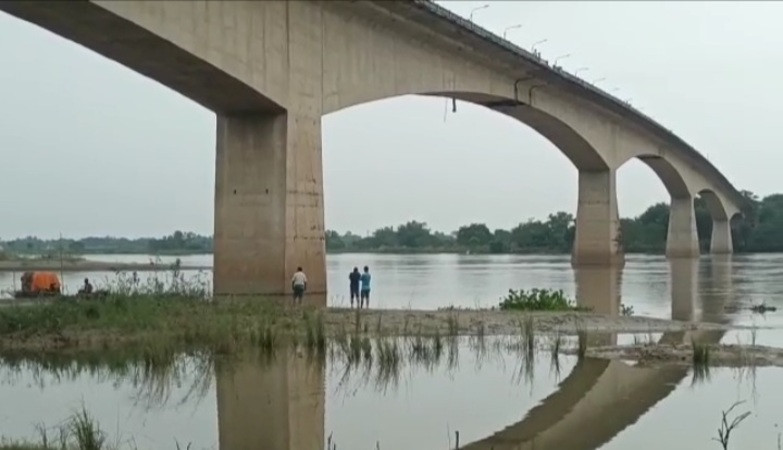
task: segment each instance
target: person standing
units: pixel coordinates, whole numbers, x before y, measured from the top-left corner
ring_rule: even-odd
[[[351,309],[353,307],[355,297],[357,303],[357,307],[361,308],[360,297],[360,285],[361,275],[357,267],[354,267],[352,272],[349,274],[350,288],[350,295]]]
[[[366,308],[369,308],[370,294],[370,289],[371,277],[368,266],[364,266],[364,271],[361,276],[361,290],[359,307],[361,308],[366,300]]]
[[[302,267],[298,267],[296,272],[292,278],[292,284],[294,305],[301,305],[303,298],[307,285],[307,277],[303,271]]]

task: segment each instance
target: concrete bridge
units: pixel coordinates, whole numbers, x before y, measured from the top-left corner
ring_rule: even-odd
[[[606,93],[427,0],[400,2],[374,1],[266,2],[134,1],[8,1],[0,3],[1,10],[74,41],[155,80],[207,107],[217,114],[214,285],[216,294],[279,294],[289,290],[289,276],[298,265],[307,268],[313,293],[326,291],[321,126],[321,116],[363,103],[408,94],[443,96],[478,104],[513,117],[542,134],[570,159],[579,172],[576,235],[572,258],[575,266],[616,265],[623,262],[616,193],[616,171],[631,158],[641,159],[660,177],[672,199],[666,254],[673,257],[694,257],[699,251],[692,200],[699,195],[707,200],[713,220],[712,253],[732,253],[730,219],[740,211],[743,199],[729,181],[695,149],[655,121]]]

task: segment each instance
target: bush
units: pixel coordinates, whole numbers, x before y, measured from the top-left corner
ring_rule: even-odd
[[[499,308],[503,310],[545,311],[552,311],[577,310],[575,302],[564,295],[563,290],[538,289],[534,289],[527,291],[523,289],[517,291],[510,289],[508,295],[500,301]]]

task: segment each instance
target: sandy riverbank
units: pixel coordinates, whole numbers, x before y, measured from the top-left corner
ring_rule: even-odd
[[[535,332],[550,333],[575,334],[579,331],[592,332],[627,333],[652,333],[699,330],[727,330],[736,328],[717,324],[684,322],[637,316],[622,316],[612,317],[586,312],[522,312],[491,310],[362,310],[360,317],[362,330],[366,323],[368,331],[377,331],[380,322],[380,332],[386,335],[407,335],[419,333],[430,335],[437,333],[441,335],[448,335],[456,324],[460,334],[509,335],[520,334],[520,328],[527,317],[532,318]],[[355,326],[356,310],[331,308],[326,311],[325,320],[327,330]]]

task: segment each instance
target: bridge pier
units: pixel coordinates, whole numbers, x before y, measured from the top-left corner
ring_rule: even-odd
[[[214,230],[214,289],[216,295],[272,295],[290,292],[290,278],[298,266],[303,267],[308,277],[310,293],[324,293],[326,288],[323,195],[320,130],[320,117],[314,120],[278,112],[256,113],[218,116],[217,123]]]
[[[620,224],[618,214],[616,191],[616,173],[613,169],[603,171],[579,171],[579,188],[575,238],[572,255],[572,266],[603,266],[624,265],[624,258],[620,242]]]
[[[711,239],[710,252],[713,254],[729,254],[733,253],[733,246],[730,222],[728,219],[713,219],[713,223]]]
[[[667,236],[666,249],[666,256],[670,258],[696,258],[700,254],[697,228],[696,224],[693,198],[689,196],[681,198],[671,198]]]

